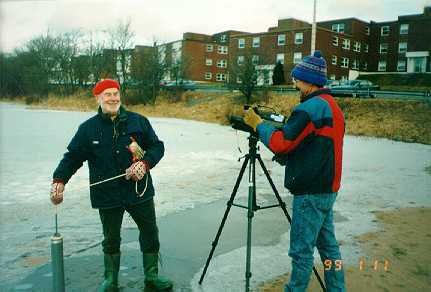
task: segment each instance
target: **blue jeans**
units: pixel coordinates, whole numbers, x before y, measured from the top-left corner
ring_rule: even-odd
[[[333,205],[336,199],[337,193],[328,193],[326,194],[317,194],[295,195],[293,201],[293,211],[290,235],[290,244],[289,255],[292,259],[292,271],[290,281],[285,287],[285,292],[302,292],[306,291],[312,270],[314,257],[314,248],[317,247],[322,261],[325,265],[324,277],[326,288],[328,292],[337,291],[345,292],[344,274],[339,247],[335,236],[333,220]]]

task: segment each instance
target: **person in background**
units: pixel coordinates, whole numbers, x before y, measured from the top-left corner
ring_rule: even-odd
[[[298,64],[294,68],[291,73],[295,85],[300,94],[300,104],[295,107],[290,117],[280,130],[265,122],[250,108],[244,116],[244,121],[257,132],[261,141],[274,153],[284,158],[285,168],[285,186],[293,196],[293,211],[290,234],[290,244],[289,255],[292,259],[292,268],[290,280],[285,287],[285,291],[305,292],[308,285],[313,266],[313,260],[314,248],[317,247],[325,269],[324,275],[327,292],[345,291],[344,272],[338,243],[335,235],[333,213],[333,207],[340,186],[343,154],[343,141],[345,129],[344,115],[327,88],[322,88],[326,83],[326,62],[319,51],[315,51],[311,56],[307,56]]]
[[[118,178],[99,184],[90,187],[90,197],[92,207],[98,209],[103,230],[104,239],[102,243],[104,255],[104,278],[99,291],[117,291],[120,262],[120,247],[121,239],[120,234],[123,216],[126,210],[131,216],[139,229],[139,242],[142,255],[146,286],[158,291],[170,290],[174,284],[169,280],[158,276],[158,255],[160,246],[153,197],[155,193],[150,173],[150,169],[156,166],[164,154],[164,143],[159,140],[147,118],[136,113],[128,111],[121,105],[120,88],[118,81],[110,79],[105,79],[98,82],[93,89],[93,93],[99,105],[97,114],[82,123],[67,147],[67,151],[54,172],[50,196],[52,203],[56,205],[62,203],[65,186],[74,173],[87,161],[88,163],[90,184],[124,174]]]

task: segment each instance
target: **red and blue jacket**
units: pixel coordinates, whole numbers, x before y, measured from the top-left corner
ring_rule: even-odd
[[[294,195],[327,193],[338,192],[340,185],[342,168],[343,140],[345,130],[344,115],[327,89],[320,89],[307,96],[300,104],[296,106],[288,120],[281,129],[277,129],[268,123],[262,122],[257,127],[257,131],[262,142],[273,152],[284,157],[286,165],[284,186]]]

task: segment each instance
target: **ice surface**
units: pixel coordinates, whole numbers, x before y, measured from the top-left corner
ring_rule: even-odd
[[[31,272],[34,266],[24,264],[28,254],[46,263],[50,257],[46,244],[53,232],[54,209],[49,201],[49,191],[52,173],[62,156],[69,141],[80,123],[93,114],[91,113],[38,110],[28,110],[23,107],[1,103],[0,108],[0,271],[3,281],[14,281]],[[354,238],[359,234],[377,229],[372,212],[403,207],[431,206],[431,178],[423,169],[431,164],[431,146],[418,144],[397,142],[381,139],[346,136],[344,146],[344,162],[342,186],[335,208],[339,219],[336,225],[337,237],[343,241],[342,252],[346,262],[354,263],[361,252]],[[156,209],[159,217],[221,199],[228,199],[242,163],[236,160],[248,150],[247,135],[225,126],[199,122],[162,118],[150,118],[151,122],[160,139],[165,142],[166,152],[165,157],[152,171],[156,192]],[[64,248],[64,254],[73,256],[76,252],[98,244],[102,237],[97,210],[91,210],[88,190],[71,191],[88,185],[88,170],[85,164],[75,175],[66,187],[65,200],[58,210],[60,232],[66,233],[68,243]],[[245,266],[245,246],[227,253],[214,257],[202,288],[196,285],[200,271],[191,282],[191,286],[197,291],[238,291],[243,289]],[[289,235],[284,233],[275,246],[252,246],[252,260],[253,284],[269,279],[289,269],[290,261],[287,255]],[[284,200],[289,193],[283,189],[283,168],[271,162],[272,154],[261,145],[261,154]],[[265,194],[272,193],[262,174],[258,167],[257,179],[259,199],[265,199]],[[238,193],[239,199],[246,199],[247,185],[243,183]],[[126,228],[135,226],[127,216],[123,223]],[[243,153],[238,153],[239,146]]]

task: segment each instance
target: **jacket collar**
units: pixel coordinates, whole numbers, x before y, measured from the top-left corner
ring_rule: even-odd
[[[306,101],[316,96],[318,96],[324,94],[330,94],[330,90],[327,88],[319,88],[319,89],[313,92],[308,95],[302,100],[301,99],[301,103]]]
[[[113,122],[116,123],[121,122],[125,122],[127,119],[127,111],[123,105],[120,105],[119,112]],[[110,116],[107,114],[103,113],[101,108],[99,105],[98,111],[98,115],[105,121],[112,121]]]

